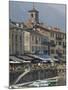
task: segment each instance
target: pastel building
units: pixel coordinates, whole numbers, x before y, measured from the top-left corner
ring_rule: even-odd
[[[25,22],[22,23],[18,22],[14,22],[10,21],[9,34],[9,43],[10,51],[10,55],[21,55],[25,53],[40,54],[44,53],[45,54],[47,55],[48,54],[52,56],[52,57],[58,55],[63,56],[63,58],[66,54],[66,34],[63,32],[58,28],[48,27],[39,22],[39,11],[37,11],[34,7],[32,10],[28,11],[29,17],[29,19]]]

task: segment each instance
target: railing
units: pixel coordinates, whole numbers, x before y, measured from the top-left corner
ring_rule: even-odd
[[[52,41],[51,43],[50,41],[50,46],[55,47],[56,45],[54,41]]]
[[[62,37],[56,37],[57,40],[62,40],[64,38]]]
[[[66,48],[66,45],[63,45],[63,48]]]
[[[49,42],[43,42],[45,41],[41,42],[42,45],[49,45]]]
[[[57,45],[55,43],[51,43],[51,46],[54,47]]]

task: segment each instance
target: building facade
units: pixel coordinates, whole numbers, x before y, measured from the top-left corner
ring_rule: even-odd
[[[47,55],[48,54],[53,57],[55,56],[64,57],[65,57],[66,53],[66,34],[59,29],[60,28],[46,27],[46,26],[41,24],[39,21],[39,13],[34,7],[32,10],[28,11],[29,15],[29,19],[25,22],[23,23],[19,23],[10,21],[10,27],[9,36],[10,40],[9,38],[10,55],[21,55],[25,53],[39,54],[43,54],[42,53]]]

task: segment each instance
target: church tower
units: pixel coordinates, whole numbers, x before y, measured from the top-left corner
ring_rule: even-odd
[[[33,24],[35,24],[39,23],[39,12],[35,9],[34,4],[33,2],[33,9],[28,11],[29,13],[29,18]]]

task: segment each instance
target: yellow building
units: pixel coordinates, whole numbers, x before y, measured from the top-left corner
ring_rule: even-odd
[[[51,28],[50,33],[50,39],[49,39],[51,43],[50,52],[51,57],[52,56],[56,56],[57,55],[61,57],[65,56],[66,52],[65,54],[66,51],[66,48],[64,48],[64,45],[66,45],[65,40],[66,42],[66,37],[65,39],[66,35],[64,32],[60,32],[62,31],[58,28]]]

